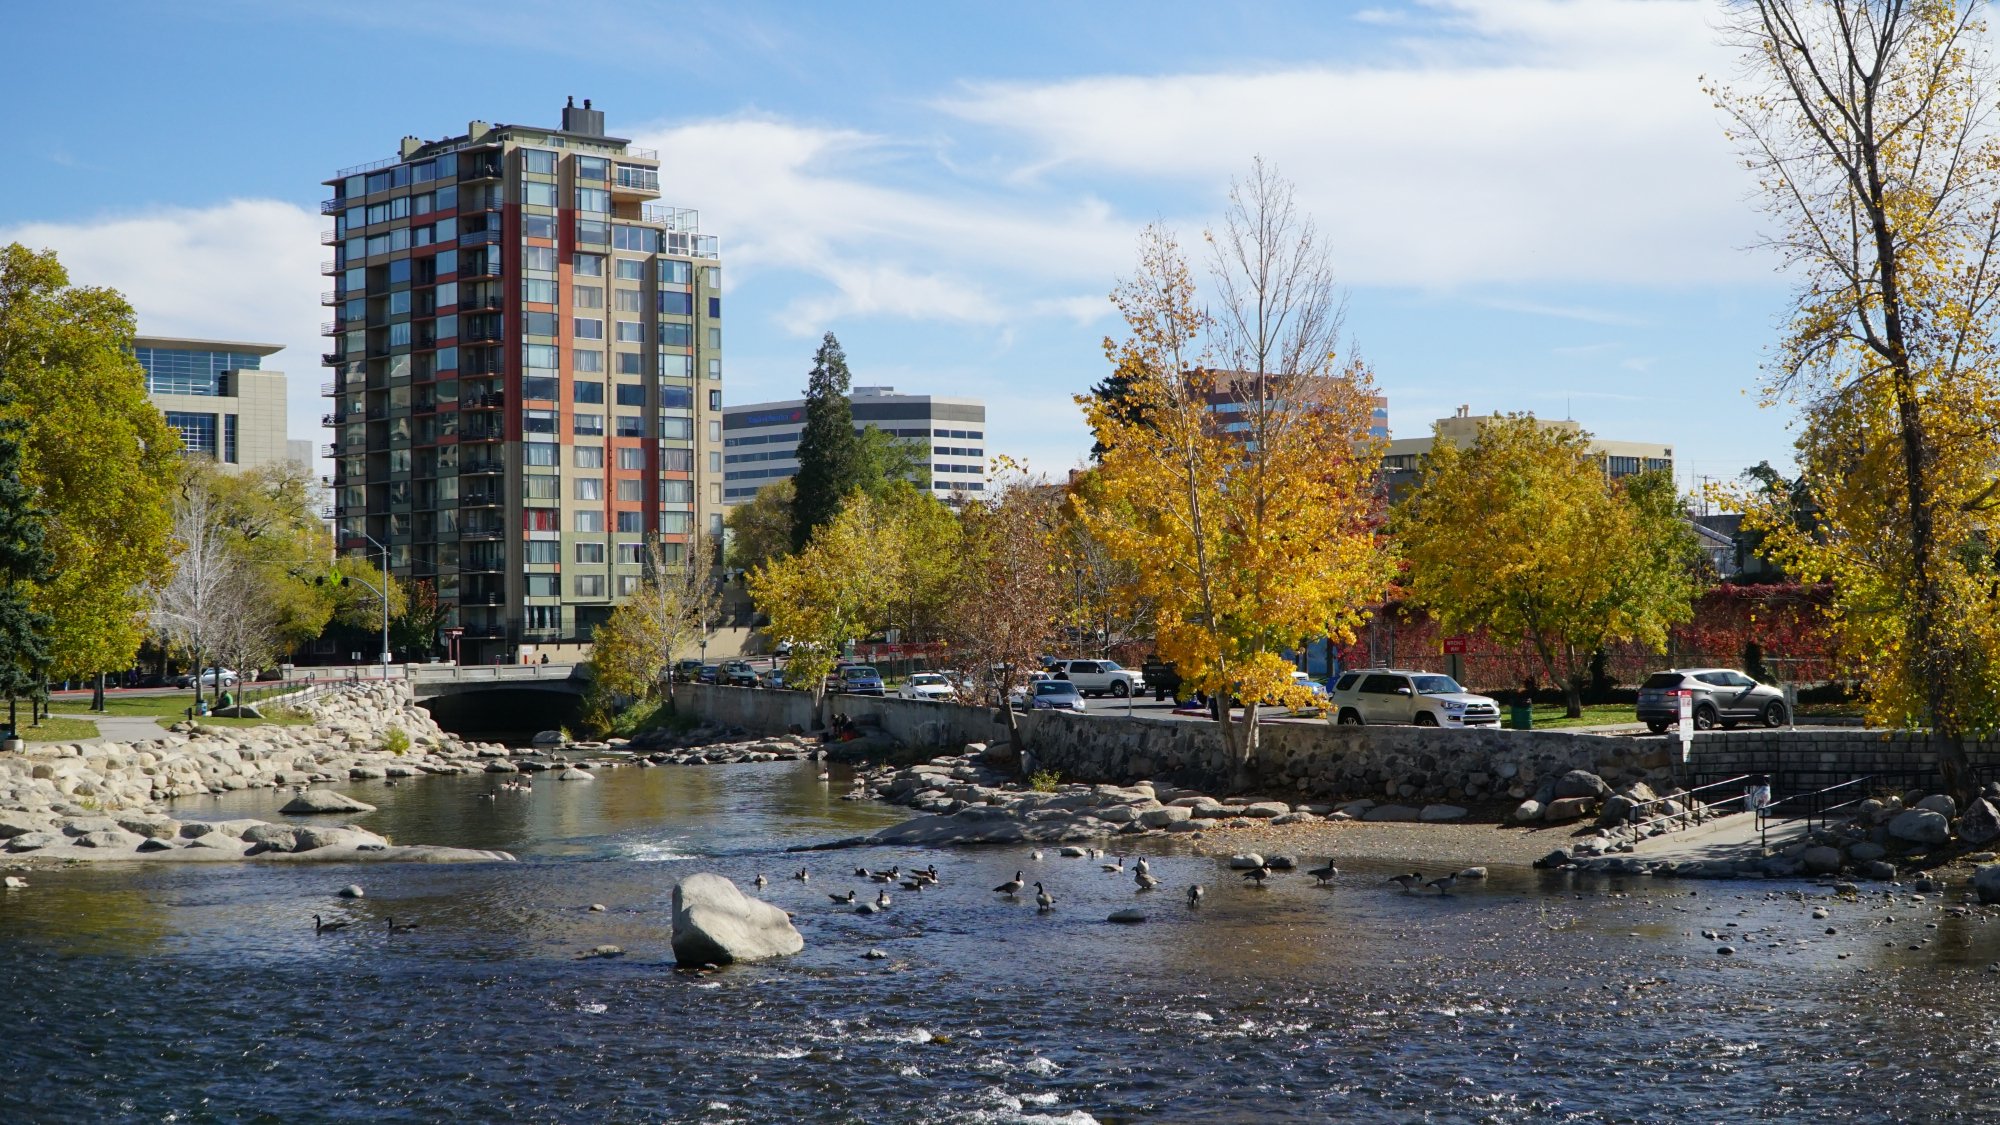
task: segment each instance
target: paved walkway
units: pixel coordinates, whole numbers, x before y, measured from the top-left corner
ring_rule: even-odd
[[[1773,850],[1788,845],[1805,836],[1806,825],[1804,820],[1778,819],[1771,821],[1767,835],[1760,838],[1757,818],[1743,812],[1737,812],[1688,828],[1649,838],[1635,844],[1631,855],[1680,860],[1738,859],[1761,856],[1765,837]]]
[[[109,715],[86,713],[51,713],[54,717],[88,721],[96,724],[99,731],[99,737],[86,742],[120,741],[129,742],[160,738],[168,732],[151,716]]]

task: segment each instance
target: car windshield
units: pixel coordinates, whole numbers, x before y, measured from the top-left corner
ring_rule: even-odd
[[[1641,686],[1648,689],[1676,689],[1680,687],[1683,676],[1677,672],[1661,672],[1649,676]]]
[[[1458,693],[1463,690],[1459,684],[1449,676],[1441,675],[1418,675],[1412,677],[1416,692],[1425,695],[1437,695]]]
[[[844,670],[845,678],[856,679],[877,678],[877,671],[871,667],[850,667]]]
[[[1099,662],[1099,670],[1103,672],[1110,672],[1122,670],[1120,665],[1117,662],[1109,660],[1104,660]]]
[[[939,686],[946,685],[947,681],[943,676],[934,674],[920,674],[911,677],[909,682],[914,686]]]
[[[1074,694],[1074,686],[1066,681],[1045,680],[1036,682],[1034,686],[1037,695],[1065,695]]]

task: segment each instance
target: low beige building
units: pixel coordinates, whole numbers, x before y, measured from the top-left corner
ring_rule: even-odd
[[[1462,449],[1474,442],[1481,425],[1493,419],[1493,415],[1471,416],[1468,407],[1462,406],[1452,417],[1436,420],[1432,436],[1398,439],[1389,442],[1383,461],[1384,470],[1393,476],[1415,472],[1422,457],[1432,449],[1436,440],[1447,440]],[[1616,479],[1648,471],[1663,470],[1671,474],[1674,468],[1673,447],[1659,443],[1603,440],[1593,437],[1589,446],[1611,478]],[[1580,424],[1572,420],[1537,419],[1540,426],[1574,432],[1582,431]]]
[[[295,455],[287,440],[287,380],[283,372],[263,369],[263,360],[281,350],[283,345],[164,337],[138,336],[134,342],[134,352],[145,371],[149,397],[181,435],[185,456],[206,458],[236,470],[286,462]]]

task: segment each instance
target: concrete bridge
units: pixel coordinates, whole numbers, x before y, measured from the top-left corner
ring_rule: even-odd
[[[588,687],[588,679],[579,664],[521,665],[409,665],[407,675],[417,701],[422,702],[443,697],[474,693],[531,691],[556,693],[581,696]]]
[[[468,736],[524,735],[575,723],[590,681],[580,665],[551,663],[546,665],[411,665],[406,671],[416,700],[445,730]]]

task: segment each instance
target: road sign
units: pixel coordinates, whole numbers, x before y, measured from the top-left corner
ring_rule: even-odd
[[[1465,655],[1468,650],[1468,638],[1461,636],[1448,637],[1443,640],[1443,652],[1448,655]]]
[[[1676,692],[1678,699],[1678,733],[1680,745],[1680,756],[1682,764],[1686,764],[1689,758],[1694,731],[1693,704],[1694,699],[1692,691],[1683,690]]]

